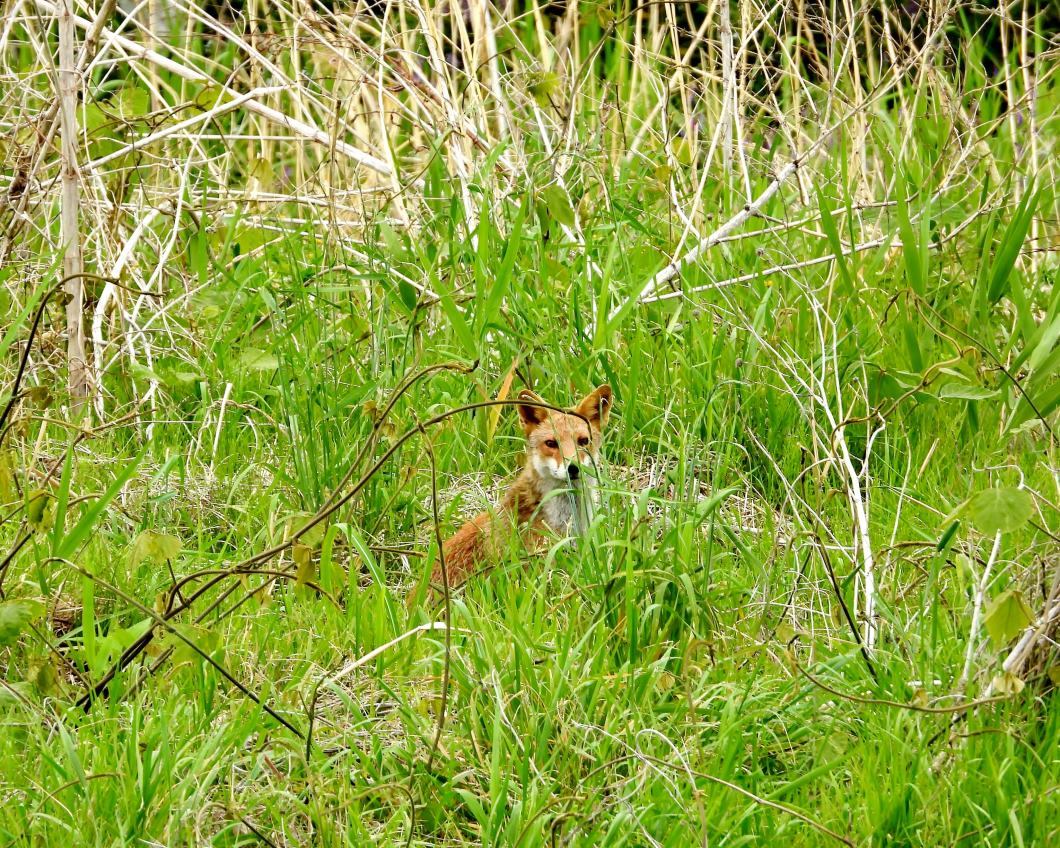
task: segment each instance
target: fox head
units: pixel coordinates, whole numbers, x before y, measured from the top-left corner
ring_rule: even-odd
[[[560,412],[533,405],[519,405],[518,410],[528,444],[527,451],[528,459],[537,474],[544,479],[575,482],[579,479],[584,468],[592,472],[597,460],[603,432],[607,422],[612,402],[612,391],[608,385],[602,385],[581,400],[579,404],[568,411]],[[541,399],[531,391],[522,391],[518,399],[542,403]]]

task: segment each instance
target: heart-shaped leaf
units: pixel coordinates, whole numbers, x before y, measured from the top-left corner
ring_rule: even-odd
[[[1033,620],[1033,614],[1019,590],[1009,590],[1001,594],[990,603],[984,621],[986,628],[995,647],[1002,648],[1023,631]]]
[[[992,488],[980,492],[967,503],[966,511],[972,522],[984,535],[992,536],[999,532],[1010,532],[1017,529],[1027,522],[1033,513],[1034,506],[1032,497],[1026,490],[1011,488]]]
[[[148,560],[158,565],[175,560],[182,549],[181,541],[177,537],[152,530],[146,530],[139,534],[133,544],[129,559],[131,567],[135,567]]]

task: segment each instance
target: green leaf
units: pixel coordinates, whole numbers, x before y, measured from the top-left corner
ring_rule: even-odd
[[[670,145],[671,153],[679,164],[687,167],[691,165],[694,159],[694,151],[692,146],[687,137],[682,137],[684,136],[673,139]]]
[[[1057,348],[1057,343],[1060,339],[1060,311],[1047,325],[1044,321],[1036,336],[1034,347],[1028,346],[1031,351],[1028,362],[1028,369],[1033,372],[1037,371],[1044,361],[1052,355]]]
[[[85,541],[107,506],[117,495],[132,476],[147,451],[146,446],[132,461],[128,463],[119,475],[103,495],[96,499],[83,514],[80,520],[56,547],[55,556],[66,559]]]
[[[1033,499],[1027,490],[1010,488],[995,488],[981,491],[967,503],[965,510],[974,525],[985,535],[992,536],[999,532],[1010,532],[1017,529],[1027,522],[1033,513]]]
[[[275,370],[279,364],[278,358],[273,354],[257,349],[249,348],[244,350],[240,357],[240,361],[243,366],[249,370],[254,371],[262,371]]]
[[[176,386],[184,386],[193,385],[194,383],[203,379],[200,373],[188,371],[174,371],[167,374],[166,385],[171,387]]]
[[[1009,279],[1025,240],[1037,205],[1039,191],[1028,190],[1024,195],[1002,237],[1000,245],[994,257],[989,275],[988,298],[991,303],[995,303],[1010,290]]]
[[[834,217],[834,208],[829,199],[818,189],[817,194],[818,204],[821,215],[820,222],[828,240],[829,246],[836,258],[835,262],[840,275],[848,290],[853,289],[853,281],[849,270],[842,243]]]
[[[439,302],[450,322],[458,338],[464,347],[465,351],[470,358],[478,358],[478,345],[475,337],[465,317],[448,292],[440,292]]]
[[[58,674],[55,663],[50,654],[31,659],[28,669],[27,681],[43,696],[49,696],[55,694],[58,690]]]
[[[327,521],[321,521],[305,532],[298,536],[297,541],[311,549],[316,549],[322,541],[327,528]],[[290,538],[313,519],[315,514],[300,512],[294,514],[287,520],[285,534],[285,538]]]
[[[398,292],[401,299],[402,303],[410,313],[414,311],[418,302],[419,294],[415,287],[407,281],[398,277]]]
[[[128,366],[130,374],[134,378],[145,381],[152,381],[160,383],[164,382],[163,378],[153,370],[145,365],[137,362],[130,362]]]
[[[0,503],[9,504],[17,498],[16,479],[12,452],[5,450],[0,453]]]
[[[730,487],[714,493],[710,497],[698,502],[696,506],[696,515],[697,523],[701,523],[711,516],[729,495],[738,490],[734,487]]]
[[[296,566],[295,582],[298,589],[306,589],[307,583],[316,581],[316,570],[312,555],[312,549],[307,545],[300,543],[295,543],[292,547],[292,558]]]
[[[528,75],[527,86],[529,91],[539,105],[545,106],[549,104],[551,96],[559,92],[561,84],[559,76],[554,71],[540,71]]]
[[[54,496],[48,490],[38,489],[30,493],[27,502],[27,520],[31,528],[38,530],[46,529],[50,524],[53,517],[51,508],[54,502]]]
[[[139,534],[133,544],[129,559],[130,567],[135,568],[148,559],[158,565],[175,560],[182,549],[181,541],[177,537],[152,530],[145,530]]]
[[[917,233],[913,227],[907,199],[903,191],[898,190],[897,211],[899,233],[902,241],[902,248],[907,277],[911,286],[919,295],[925,296],[927,279],[926,245],[922,245]],[[914,187],[909,184],[910,195],[914,192]]]
[[[1033,400],[1033,407],[1026,396],[1021,395],[1015,411],[1008,424],[1008,431],[1014,431],[1032,419],[1036,419],[1040,415],[1043,420],[1047,419],[1060,405],[1060,380],[1053,380],[1048,382],[1032,379],[1030,383],[1025,390]],[[1046,383],[1040,386],[1042,382]]]
[[[0,711],[16,705],[23,703],[23,699],[30,702],[32,693],[32,685],[27,682],[10,682],[5,686],[0,686]]]
[[[913,370],[919,372],[924,369],[923,356],[916,327],[910,319],[906,318],[902,322],[902,327],[903,335],[906,345],[910,363]]]
[[[43,605],[35,601],[23,600],[0,602],[0,646],[5,646],[14,642],[29,623],[43,612]]]
[[[939,390],[939,398],[974,400],[982,400],[999,395],[999,390],[977,385],[960,382],[949,382],[941,386]]]
[[[518,255],[526,209],[530,206],[528,201],[524,201],[517,210],[502,260],[480,314],[483,326],[493,321],[497,314],[509,289],[516,259]]]
[[[173,662],[177,664],[188,662],[195,663],[204,660],[203,654],[210,656],[215,655],[221,645],[219,634],[209,628],[202,625],[190,623],[173,624],[173,631],[167,637],[165,641],[166,645],[174,649]]]
[[[959,528],[960,524],[960,520],[954,520],[947,528],[940,538],[936,546],[936,550],[940,552],[944,551],[949,545]]]
[[[575,223],[575,215],[569,196],[557,185],[553,184],[543,190],[541,196],[546,205],[549,216],[554,220],[568,227],[572,227]]]
[[[64,464],[56,499],[52,531],[52,547],[54,548],[59,542],[65,529],[66,520],[69,503],[74,463],[74,449],[76,442],[72,441],[65,455]]]
[[[11,321],[3,337],[0,341],[0,357],[4,356],[9,348],[23,331],[24,324],[28,323],[29,316],[37,306],[40,297],[45,293],[46,289],[42,287],[31,295],[19,313],[7,319]],[[10,315],[9,311],[5,310],[5,315]]]
[[[1023,631],[1033,620],[1033,614],[1019,590],[1008,590],[997,597],[988,606],[984,621],[985,626],[995,647],[1001,649]]]

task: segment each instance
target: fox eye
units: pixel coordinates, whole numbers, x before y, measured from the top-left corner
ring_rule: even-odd
[[[578,439],[578,446],[584,446],[588,445],[590,440],[587,436],[583,436]]]
[[[545,441],[545,445],[550,449],[554,449],[558,448],[558,442],[554,439],[549,439]]]

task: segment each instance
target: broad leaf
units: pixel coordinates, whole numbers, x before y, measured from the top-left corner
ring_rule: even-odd
[[[292,547],[292,557],[296,567],[296,587],[305,588],[307,583],[316,581],[316,570],[312,555],[312,549],[308,546],[297,541]]]
[[[139,534],[133,544],[129,559],[130,567],[136,567],[147,559],[158,565],[175,560],[182,549],[181,541],[177,537],[152,530],[146,530]]]
[[[262,371],[275,370],[279,364],[278,358],[273,354],[256,349],[251,348],[245,350],[240,357],[240,361],[243,366],[249,370],[254,371]]]
[[[321,521],[305,532],[298,535],[297,541],[311,549],[316,549],[320,544],[327,529],[327,521]],[[315,516],[310,513],[299,512],[292,515],[286,522],[285,538],[291,538],[310,522]]]
[[[42,613],[42,605],[37,602],[26,600],[13,600],[11,601],[0,602],[0,646],[5,646],[14,642],[29,623]]]
[[[38,489],[30,494],[27,503],[27,520],[32,529],[39,530],[46,529],[50,524],[53,517],[52,508],[54,501],[53,495],[47,490]]]
[[[1008,590],[993,600],[988,607],[984,622],[986,628],[995,647],[1000,649],[1023,631],[1033,620],[1033,614],[1019,590]]]
[[[572,227],[575,223],[575,214],[569,197],[565,191],[555,184],[544,189],[541,193],[541,198],[545,203],[550,218],[567,227]]]
[[[28,671],[27,680],[42,696],[49,696],[55,694],[58,690],[58,674],[54,660],[51,655],[43,655],[30,661]]]
[[[972,400],[982,400],[999,395],[999,390],[963,382],[949,382],[941,386],[939,390],[939,397],[944,398]]]
[[[1027,490],[1010,488],[994,488],[981,491],[969,501],[966,507],[967,513],[973,524],[985,535],[992,536],[999,532],[1010,532],[1017,529],[1027,522],[1033,513],[1033,499]]]

